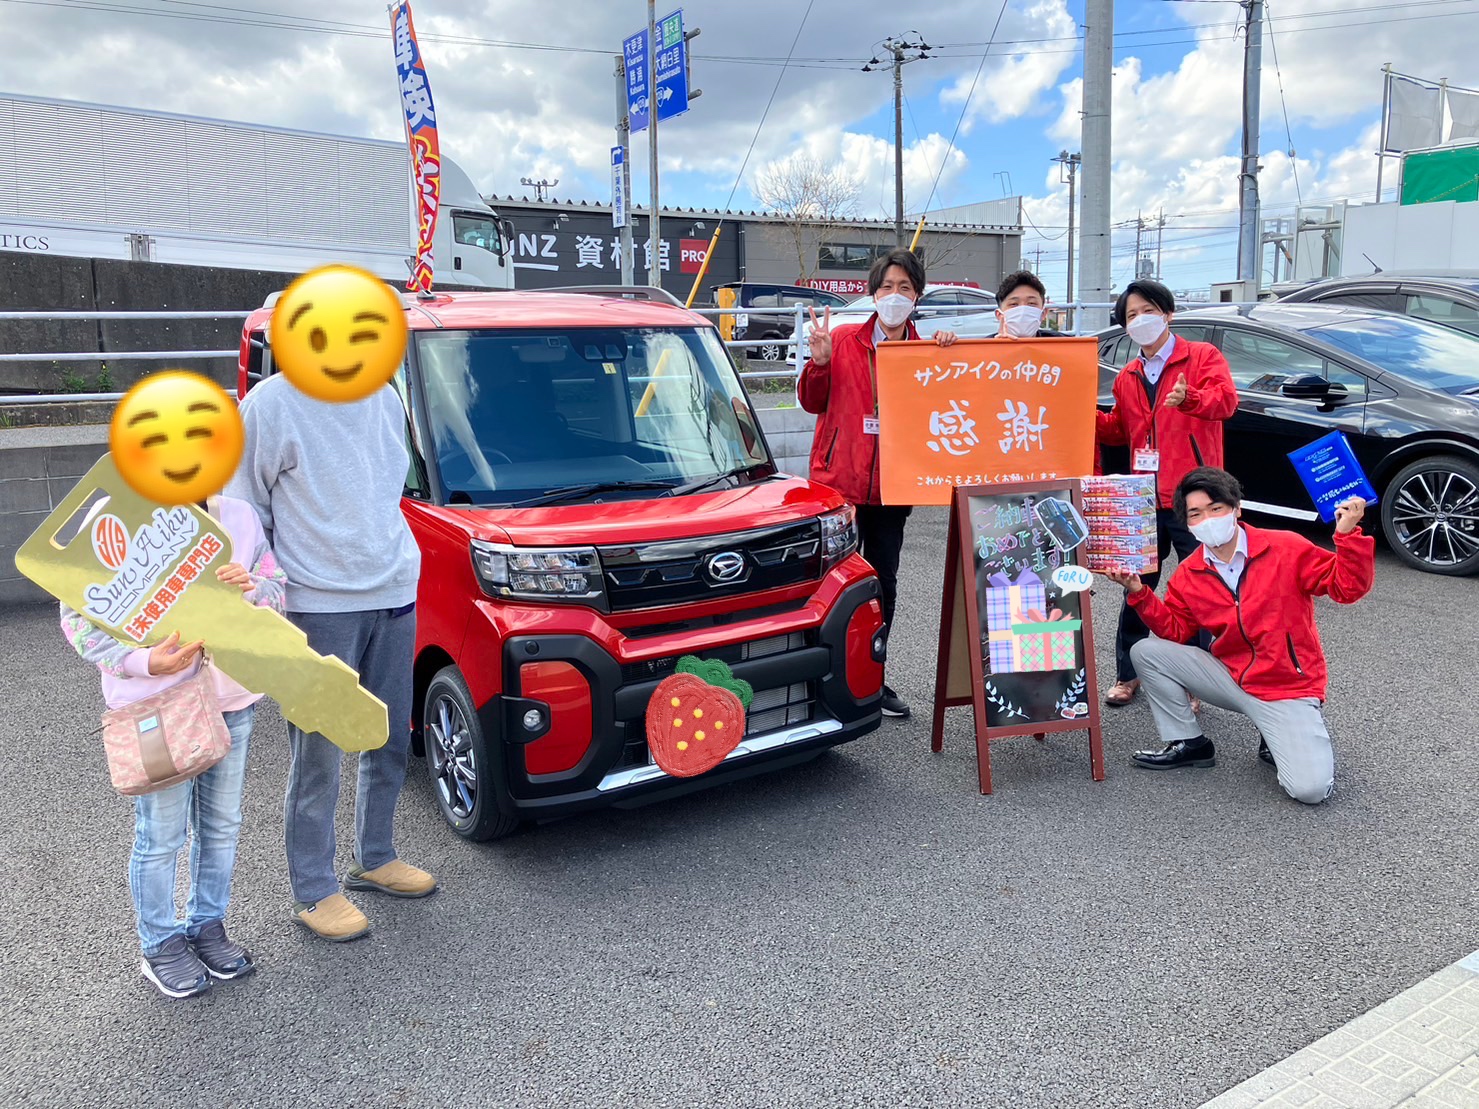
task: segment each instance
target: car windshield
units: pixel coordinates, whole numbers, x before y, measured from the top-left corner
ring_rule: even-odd
[[[589,484],[593,495],[634,482],[647,489],[684,485],[771,464],[755,417],[722,344],[712,329],[449,330],[417,333],[414,340],[432,439],[430,454],[450,503],[507,504]]]
[[[1394,315],[1346,320],[1311,329],[1307,333],[1366,360],[1389,372],[1427,387],[1454,394],[1469,392],[1479,387],[1479,339],[1463,332],[1412,318]]]

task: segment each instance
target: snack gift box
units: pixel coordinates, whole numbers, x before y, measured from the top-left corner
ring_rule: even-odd
[[[1023,569],[1014,582],[1001,572],[991,575],[985,594],[987,633],[991,673],[1014,673],[1028,668],[1021,664],[1020,639],[1012,630],[1017,614],[1033,610],[1041,611],[1045,606],[1045,590],[1041,579],[1031,570]]]
[[[1092,476],[1080,478],[1085,516],[1090,526],[1090,537],[1085,546],[1085,564],[1089,570],[1099,572],[1114,571],[1138,573],[1154,572],[1158,566],[1158,552],[1156,518],[1155,475],[1150,474]]]

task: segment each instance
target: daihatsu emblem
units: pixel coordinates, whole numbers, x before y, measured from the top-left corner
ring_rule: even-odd
[[[707,575],[716,583],[728,583],[739,579],[745,571],[746,565],[744,556],[737,552],[727,551],[714,554],[707,559],[705,566]]]

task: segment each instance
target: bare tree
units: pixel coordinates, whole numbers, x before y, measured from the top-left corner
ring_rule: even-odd
[[[779,218],[772,233],[788,251],[794,251],[798,264],[798,279],[804,281],[812,277],[817,268],[818,247],[828,223],[852,217],[855,213],[861,184],[839,167],[828,165],[809,155],[799,155],[773,164],[757,177],[754,192],[764,207]]]

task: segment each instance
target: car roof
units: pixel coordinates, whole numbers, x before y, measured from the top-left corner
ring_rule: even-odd
[[[434,292],[428,296],[402,293],[409,330],[598,327],[678,327],[713,326],[711,321],[675,303],[638,296],[624,296],[617,292],[510,290],[466,292]],[[273,294],[251,319],[255,322],[259,313],[269,315],[278,294]]]
[[[1302,331],[1341,322],[1372,318],[1391,318],[1393,314],[1367,307],[1316,303],[1292,303],[1278,301],[1246,306],[1214,306],[1176,312],[1176,321],[1212,323],[1233,318],[1242,318],[1276,327]]]
[[[1456,285],[1472,291],[1479,290],[1479,270],[1467,269],[1435,270],[1387,270],[1365,275],[1349,275],[1322,279],[1300,286],[1300,291],[1311,291],[1374,283],[1405,282],[1430,282],[1441,285]]]

